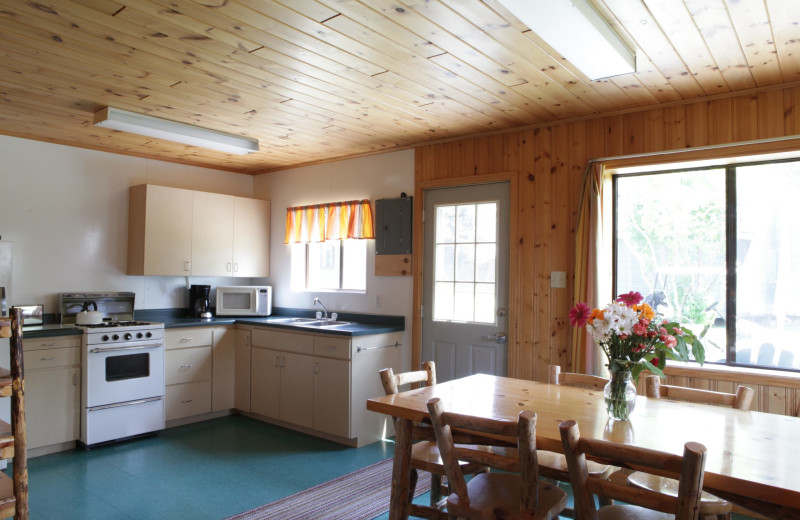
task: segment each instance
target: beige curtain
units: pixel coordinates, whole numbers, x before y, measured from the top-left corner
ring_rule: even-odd
[[[574,302],[585,302],[593,309],[605,304],[610,300],[612,292],[610,244],[611,236],[611,201],[610,176],[605,171],[602,163],[590,162],[586,169],[579,207],[576,235]],[[573,370],[580,373],[601,374],[606,361],[600,349],[596,346],[583,328],[573,328],[572,349]]]
[[[365,199],[358,201],[348,201],[287,208],[285,242],[287,244],[317,242],[323,242],[327,240],[358,239],[374,238],[374,224],[370,200]]]

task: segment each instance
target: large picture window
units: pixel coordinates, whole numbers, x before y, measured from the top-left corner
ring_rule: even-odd
[[[785,161],[619,175],[613,177],[614,203],[614,288],[617,295],[632,290],[640,292],[656,311],[683,324],[702,337],[706,350],[706,362],[800,370],[800,227],[794,221],[794,206],[800,199],[800,160]]]

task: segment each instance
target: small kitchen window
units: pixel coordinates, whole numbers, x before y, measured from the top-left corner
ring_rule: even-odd
[[[366,288],[367,239],[374,238],[374,229],[371,206],[368,200],[361,200],[287,208],[287,218],[285,243],[291,245],[291,289],[297,291],[346,291],[365,292]]]

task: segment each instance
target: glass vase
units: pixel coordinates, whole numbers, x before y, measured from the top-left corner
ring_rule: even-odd
[[[632,379],[632,375],[630,371],[611,371],[611,380],[604,386],[604,397],[608,413],[611,418],[617,420],[628,420],[631,413],[635,406],[637,391]]]

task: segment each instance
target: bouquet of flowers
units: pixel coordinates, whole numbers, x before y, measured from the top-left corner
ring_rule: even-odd
[[[646,369],[664,378],[663,369],[668,359],[686,361],[690,359],[690,347],[693,358],[701,364],[704,362],[704,348],[698,337],[677,323],[661,319],[650,305],[642,302],[642,294],[633,291],[622,295],[602,309],[592,309],[585,303],[579,303],[569,311],[570,324],[579,328],[584,326],[593,339],[604,351],[608,360],[607,366],[612,375],[611,399],[624,399],[625,381],[621,378],[615,383],[615,374],[629,372],[634,380],[638,380],[639,374]],[[612,403],[608,403],[610,413],[617,418],[621,415],[626,419],[630,410],[611,410]],[[612,406],[621,406],[620,402]]]

